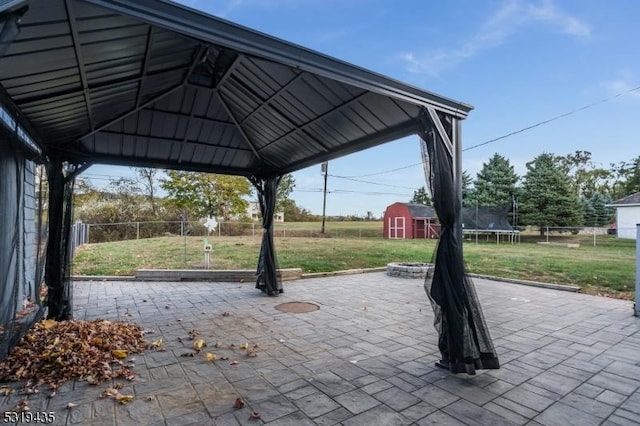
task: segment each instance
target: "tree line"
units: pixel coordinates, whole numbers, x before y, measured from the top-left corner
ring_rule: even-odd
[[[614,222],[615,212],[607,205],[614,201],[635,193],[640,192],[640,155],[630,161],[613,164],[606,168],[596,166],[590,152],[578,150],[570,154],[562,156],[544,152],[526,164],[526,174],[519,177],[508,159],[496,153],[482,167],[473,180],[466,170],[462,177],[462,198],[464,207],[511,206],[513,214],[517,213],[517,225],[564,227],[591,226],[606,226]],[[431,205],[431,201],[428,191],[423,187],[415,191],[410,202]]]
[[[110,178],[106,188],[97,188],[81,175],[76,178],[74,206],[74,218],[86,223],[99,224],[107,224],[137,222],[158,222],[157,226],[144,226],[145,237],[158,235],[164,232],[176,232],[168,223],[187,221],[196,226],[199,220],[209,217],[215,217],[219,221],[250,222],[247,212],[250,200],[256,198],[254,188],[245,177],[181,171],[165,171],[149,168],[132,168],[133,177]],[[276,211],[283,211],[287,220],[294,221],[312,220],[314,217],[306,210],[296,205],[295,201],[290,198],[296,182],[291,173],[282,177],[277,194]],[[104,228],[103,233],[122,233],[124,228]],[[126,237],[121,235],[105,235],[103,239],[110,240],[120,239]],[[166,195],[158,196],[162,189]]]

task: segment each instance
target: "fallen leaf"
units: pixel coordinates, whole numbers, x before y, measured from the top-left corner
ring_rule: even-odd
[[[247,356],[250,357],[257,357],[257,351],[254,349],[250,349],[252,350],[247,351]]]
[[[259,419],[261,418],[260,414],[256,412],[252,412],[249,417],[249,419]]]
[[[216,355],[213,353],[208,353],[205,355],[205,359],[210,362],[212,362],[216,360]]]
[[[229,363],[231,364],[228,364],[232,366],[234,365],[238,365],[239,363],[239,361],[237,360],[235,360]]]
[[[243,343],[245,344],[242,344],[238,347],[242,350],[244,350],[248,349],[249,345],[248,343]]]
[[[133,401],[134,397],[133,395],[127,395],[119,394],[114,398],[121,404],[126,404],[132,401]]]
[[[70,402],[66,405],[67,410],[68,409],[71,409],[77,406],[77,404]]]
[[[115,396],[119,395],[119,391],[117,389],[109,387],[105,391],[104,390],[100,396],[101,398],[110,397],[117,397]]]
[[[15,391],[13,390],[15,389],[10,388],[12,387],[4,386],[0,386],[0,395],[7,396]]]
[[[155,349],[159,351],[164,351],[164,343],[162,338],[152,342],[149,346],[150,349]]]
[[[242,409],[244,407],[245,403],[239,398],[237,398],[233,406],[236,409]]]
[[[182,357],[193,357],[195,356],[193,352],[187,352],[189,353],[183,353],[179,355]]]
[[[229,360],[229,357],[227,356],[223,356],[219,359],[224,360]]]
[[[206,346],[204,339],[200,338],[198,339],[196,339],[193,344],[194,349],[199,352],[205,346]]]
[[[127,357],[128,355],[127,351],[125,350],[118,349],[112,351],[113,356],[118,359],[123,359]]]
[[[71,379],[84,380],[92,385],[119,378],[132,378],[136,376],[130,369],[131,365],[125,365],[117,359],[130,354],[144,352],[145,344],[141,327],[135,324],[119,321],[94,320],[90,321],[74,320],[61,321],[45,320],[35,323],[32,327],[5,358],[0,363],[0,375],[4,380],[23,381],[31,381],[34,385],[25,386],[27,395],[35,393],[31,388],[36,384],[59,385]],[[57,395],[57,387],[52,386],[49,398]],[[111,363],[119,364],[115,369]]]
[[[146,402],[147,401],[150,401],[154,400],[154,396],[153,395],[149,395],[145,397]]]
[[[57,323],[57,321],[50,319],[46,319],[41,322],[43,327],[47,330],[53,328]]]

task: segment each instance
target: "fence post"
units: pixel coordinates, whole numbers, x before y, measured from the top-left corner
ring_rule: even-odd
[[[597,228],[593,227],[593,246],[595,247],[597,246],[596,239],[596,229]]]
[[[548,244],[549,240],[549,228],[547,225],[546,230],[546,241]]]
[[[634,316],[640,316],[640,224],[636,224],[636,229],[636,280],[635,293]]]
[[[135,239],[139,240],[140,238],[140,222],[136,222],[136,229],[137,227],[136,232],[137,230],[136,234],[137,238]]]

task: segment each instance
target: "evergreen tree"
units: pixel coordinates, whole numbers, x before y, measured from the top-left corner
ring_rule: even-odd
[[[412,199],[411,198],[410,203],[420,204],[428,206],[432,206],[432,202],[428,192],[427,193],[426,189],[424,185],[417,190],[414,191]]]
[[[611,203],[611,199],[608,195],[604,195],[596,191],[591,198],[582,197],[582,202],[584,213],[584,226],[599,227],[609,225],[614,221],[615,211],[606,205]]]
[[[483,168],[478,174],[474,183],[475,193],[475,198],[479,206],[501,206],[511,204],[514,195],[516,191],[516,184],[519,179],[508,159],[505,158],[496,153],[487,163],[483,163]]]
[[[558,227],[569,227],[582,225],[583,219],[582,206],[568,177],[563,172],[552,154],[543,153],[526,165],[528,171],[525,176],[519,206],[519,221],[524,225],[532,225],[541,227],[541,234],[545,226]]]
[[[464,207],[476,206],[475,197],[475,192],[474,188],[471,188],[472,180],[470,174],[465,170],[462,175],[462,202]]]
[[[633,159],[631,164],[629,165],[627,178],[625,184],[624,183],[625,196],[631,195],[640,192],[640,156],[636,157],[638,158]]]

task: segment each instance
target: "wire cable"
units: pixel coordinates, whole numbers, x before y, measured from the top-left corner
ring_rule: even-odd
[[[617,98],[640,90],[640,86],[636,86],[624,92],[620,92],[614,95],[561,114],[555,116],[520,129],[469,147],[463,149],[462,152],[467,151],[499,141],[512,136],[541,126],[566,117],[591,108],[596,106],[613,100]],[[377,176],[394,172],[418,166],[422,166],[422,162],[412,164],[388,170],[368,174],[347,176],[344,178],[357,178]]]

